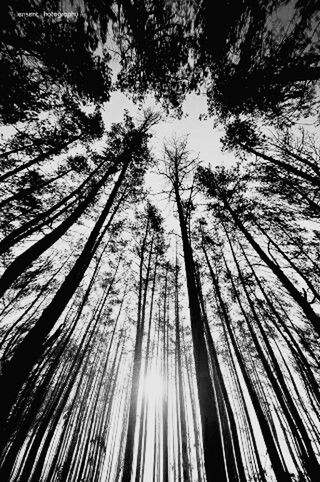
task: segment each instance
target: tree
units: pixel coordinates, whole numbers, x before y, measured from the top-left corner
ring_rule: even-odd
[[[219,480],[228,480],[228,462],[225,463],[225,457],[230,456],[232,461],[233,453],[225,453],[225,441],[229,438],[228,429],[224,433],[225,426],[221,428],[218,402],[219,396],[214,392],[220,388],[213,385],[207,347],[205,320],[201,310],[200,294],[197,286],[195,265],[189,232],[187,215],[190,204],[184,204],[181,197],[181,192],[184,180],[192,168],[194,161],[189,158],[185,140],[180,142],[174,140],[172,146],[166,146],[165,150],[167,165],[166,176],[170,181],[178,213],[182,240],[185,269],[187,285],[191,328],[192,332],[193,346],[200,411],[205,468],[207,479],[211,480],[218,476]],[[218,454],[216,458],[212,458],[212,451]],[[236,477],[236,474],[231,472],[231,477]]]
[[[13,0],[7,4],[4,13],[6,21],[1,30],[1,43],[3,50],[2,90],[9,95],[4,96],[1,110],[3,123],[12,123],[30,118],[36,113],[48,107],[52,101],[52,95],[58,98],[53,103],[58,105],[63,92],[67,93],[71,90],[83,99],[96,102],[101,102],[108,100],[110,87],[110,72],[108,67],[109,55],[105,51],[103,56],[96,55],[94,51],[97,47],[97,33],[92,27],[92,19],[86,24],[86,15],[79,14],[79,9],[74,12],[78,14],[68,18],[51,15],[44,16],[44,12],[59,13],[60,9],[60,2],[49,3],[42,1],[38,6],[31,2],[25,2],[25,12],[36,15],[18,17],[17,6]],[[49,93],[46,88],[46,84],[50,86]]]
[[[292,297],[294,301],[298,304],[313,327],[316,333],[320,333],[319,317],[305,297],[295,286],[278,264],[274,261],[258,243],[247,228],[239,215],[239,210],[237,211],[231,206],[230,199],[230,193],[232,196],[232,191],[228,194],[223,188],[220,182],[216,180],[213,173],[208,169],[199,168],[200,181],[208,190],[208,194],[212,196],[217,196],[230,216],[233,222],[263,261],[284,286],[287,291]],[[224,174],[222,171],[220,178],[223,182]]]
[[[139,128],[135,129],[128,119],[128,137],[125,142],[126,146],[121,156],[122,165],[121,170],[102,211],[92,230],[80,255],[53,298],[34,325],[16,349],[12,358],[6,362],[3,368],[0,383],[7,385],[8,380],[15,380],[7,391],[6,397],[2,397],[1,408],[2,420],[6,419],[16,396],[24,383],[28,374],[42,353],[46,345],[46,339],[58,320],[81,281],[97,249],[106,230],[110,224],[115,213],[113,212],[106,226],[104,224],[114,204],[121,187],[125,180],[126,173],[131,163],[142,163],[148,161],[147,140],[147,130],[156,118],[150,113]]]
[[[157,266],[161,239],[161,218],[155,207],[148,203],[146,209],[145,218],[143,227],[144,231],[138,249],[138,253],[140,258],[139,269],[138,292],[138,303],[137,324],[133,363],[132,382],[129,411],[128,429],[124,455],[124,464],[122,480],[130,482],[132,473],[134,458],[134,443],[137,423],[138,403],[139,389],[142,372],[142,346],[145,327],[146,306],[148,293],[148,287],[150,280],[152,268],[152,260]],[[140,462],[139,464],[140,451],[138,451],[138,462],[136,472],[136,480],[139,480],[140,474]],[[142,437],[141,423],[139,437]],[[145,363],[149,363],[147,357]],[[141,449],[141,438],[139,444]],[[143,416],[140,421],[143,422]],[[145,268],[146,263],[146,272]]]
[[[232,285],[232,295],[237,301],[259,361],[262,365],[284,417],[283,425],[289,426],[296,453],[292,455],[297,467],[301,465],[303,471],[310,480],[316,480],[319,467],[312,443],[313,421],[305,419],[303,415],[305,400],[299,394],[291,371],[282,355],[280,363],[276,354],[281,353],[280,342],[274,341],[275,347],[268,339],[275,340],[285,332],[287,348],[298,356],[296,350],[297,345],[280,314],[267,296],[265,289],[269,282],[265,277],[261,279],[260,269],[258,275],[253,265],[263,261],[283,285],[292,297],[291,303],[298,300],[293,295],[293,280],[284,272],[289,270],[279,260],[280,256],[289,265],[290,269],[301,277],[308,286],[308,281],[292,259],[281,246],[283,239],[275,241],[272,237],[281,218],[277,211],[266,210],[265,214],[258,203],[257,209],[261,219],[257,222],[255,210],[249,211],[253,205],[245,196],[247,179],[246,175],[240,176],[239,170],[236,175],[218,167],[214,173],[209,169],[198,168],[200,185],[205,186],[212,202],[207,206],[215,218],[216,231],[221,226],[221,236],[226,239],[230,249],[230,253],[238,274],[232,274],[225,254],[219,254],[225,259],[226,275]],[[286,470],[279,458],[278,450],[270,438],[271,434],[259,406],[259,402],[252,390],[245,367],[241,370],[250,392],[254,406],[262,428],[275,472]],[[229,311],[222,297],[217,276],[214,272],[204,245],[204,252],[215,288],[220,312],[229,327],[228,332],[240,367],[243,363],[231,325]],[[268,310],[259,311],[263,305],[251,285],[252,273],[272,312],[272,323],[277,332],[261,323]],[[251,270],[251,274],[244,272],[235,249],[235,243],[240,244],[243,255]],[[310,308],[314,313],[309,320],[315,320],[316,314],[306,296],[302,295],[299,299],[301,308],[305,302],[305,314]],[[307,387],[308,397],[317,418],[317,387],[312,396]],[[262,214],[270,215],[268,221],[269,233],[260,227],[265,220]],[[288,388],[288,381],[282,373],[282,362],[286,366],[292,388]],[[244,242],[252,257],[259,258],[251,263],[243,247]],[[307,359],[302,363],[307,371],[311,370],[311,380],[313,377],[312,370]],[[297,371],[305,383],[308,377],[298,366]],[[269,244],[264,248],[265,241],[261,238],[261,232]],[[316,333],[318,325],[313,324]],[[287,335],[291,341],[287,342]],[[303,446],[299,446],[303,439]],[[310,286],[311,292],[314,286]]]

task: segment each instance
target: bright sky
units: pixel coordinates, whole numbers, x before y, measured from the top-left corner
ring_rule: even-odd
[[[181,120],[166,118],[154,128],[154,149],[157,155],[161,155],[162,146],[165,139],[170,139],[174,134],[178,137],[189,134],[189,145],[191,150],[200,154],[200,158],[205,164],[209,163],[216,164],[226,163],[232,160],[233,156],[227,153],[222,153],[219,141],[223,134],[223,129],[219,128],[213,129],[213,119],[199,121],[199,115],[207,113],[206,98],[204,95],[189,94],[183,106],[183,110],[185,115]],[[122,93],[118,92],[114,92],[111,96],[110,102],[105,105],[103,117],[107,128],[114,122],[119,122],[123,120],[123,115],[125,108],[135,116],[139,116],[139,111],[137,106],[127,97]],[[148,98],[146,102],[146,107],[155,106],[154,102]]]
[[[171,139],[174,136],[179,138],[188,135],[189,148],[195,158],[199,154],[199,159],[205,165],[211,163],[211,165],[230,165],[234,162],[234,158],[233,154],[221,152],[221,146],[220,139],[223,135],[223,127],[213,129],[213,119],[199,120],[200,114],[206,114],[207,110],[206,99],[205,95],[189,94],[184,102],[183,109],[184,115],[182,119],[176,119],[163,116],[163,120],[152,129],[154,135],[151,145],[154,153],[160,160],[162,156],[164,142]],[[168,196],[163,194],[157,195],[161,192],[168,189],[168,185],[163,177],[153,170],[147,174],[145,180],[147,188],[151,191],[154,202],[166,220],[167,228],[176,230],[176,222],[173,210],[173,204],[168,202]],[[105,104],[103,111],[103,118],[107,131],[113,122],[122,122],[125,109],[134,117],[141,118],[141,112],[135,104],[124,94],[120,92],[113,92],[109,102]],[[145,100],[144,108],[151,107],[160,112],[161,108],[156,105],[153,99],[150,97]]]

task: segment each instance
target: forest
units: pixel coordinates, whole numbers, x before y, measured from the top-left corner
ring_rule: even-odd
[[[0,467],[0,482],[320,482],[320,78],[320,3],[316,0],[8,0],[0,5]],[[184,131],[187,99],[204,100],[206,107],[197,120],[199,126],[210,125],[206,159],[194,149],[191,132]],[[174,121],[182,129],[162,139],[158,127]],[[120,107],[121,121],[110,106],[113,98],[127,99],[131,108]],[[211,154],[210,139],[218,139]]]

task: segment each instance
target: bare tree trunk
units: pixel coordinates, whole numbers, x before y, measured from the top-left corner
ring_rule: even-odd
[[[236,355],[237,361],[248,390],[264,439],[270,458],[273,470],[278,480],[290,482],[291,478],[282,463],[281,457],[269,426],[268,420],[266,418],[260,403],[259,397],[255,390],[236,340],[232,329],[231,322],[227,308],[223,300],[217,278],[214,272],[205,249],[204,252],[211,277],[219,303],[221,315],[221,318],[224,322],[231,341],[232,346]]]
[[[181,234],[182,238],[189,304],[189,309],[190,315],[197,384],[200,408],[202,432],[205,467],[207,479],[209,481],[217,479],[222,482],[228,480],[227,471],[224,459],[223,442],[219,424],[219,415],[217,407],[211,378],[203,323],[195,278],[195,269],[191,246],[188,237],[187,224],[184,216],[182,204],[180,196],[178,178],[178,166],[176,166],[176,178],[174,181],[174,186],[175,198],[178,211]],[[214,452],[215,457],[211,456]]]

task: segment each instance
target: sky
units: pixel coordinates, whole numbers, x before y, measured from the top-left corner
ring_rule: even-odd
[[[152,151],[158,160],[157,165],[161,167],[161,160],[163,156],[163,144],[174,136],[178,138],[188,136],[189,149],[193,157],[199,156],[199,161],[205,165],[223,165],[230,166],[234,161],[234,154],[222,152],[220,140],[224,133],[222,127],[213,128],[213,119],[199,119],[200,114],[207,114],[206,95],[188,94],[183,105],[183,118],[177,119],[163,116],[163,120],[152,129],[153,137],[150,144]],[[150,199],[157,207],[165,219],[165,223],[168,230],[177,231],[177,222],[173,203],[168,200],[168,196],[164,191],[168,191],[168,182],[158,173],[157,168],[149,171],[145,177],[145,184],[150,193]],[[103,112],[103,118],[107,132],[113,122],[122,122],[125,109],[134,117],[141,118],[141,112],[129,97],[118,91],[112,93],[109,102],[104,105]],[[154,100],[150,97],[145,100],[144,107],[151,107],[160,112],[162,107],[156,105]]]
[[[220,138],[223,134],[223,127],[213,128],[213,119],[199,120],[199,115],[207,113],[206,100],[205,95],[189,94],[184,102],[183,109],[184,115],[182,119],[164,118],[157,126],[153,128],[154,138],[152,146],[156,154],[161,156],[163,142],[173,136],[182,137],[188,134],[190,148],[195,154],[199,153],[201,159],[204,163],[219,164],[231,162],[234,157],[230,154],[221,152]],[[119,122],[123,120],[124,109],[128,109],[131,114],[139,116],[139,111],[137,106],[126,96],[120,92],[113,92],[109,102],[104,105],[103,118],[107,129],[114,122]],[[158,109],[151,98],[146,100],[146,107],[153,106]]]

